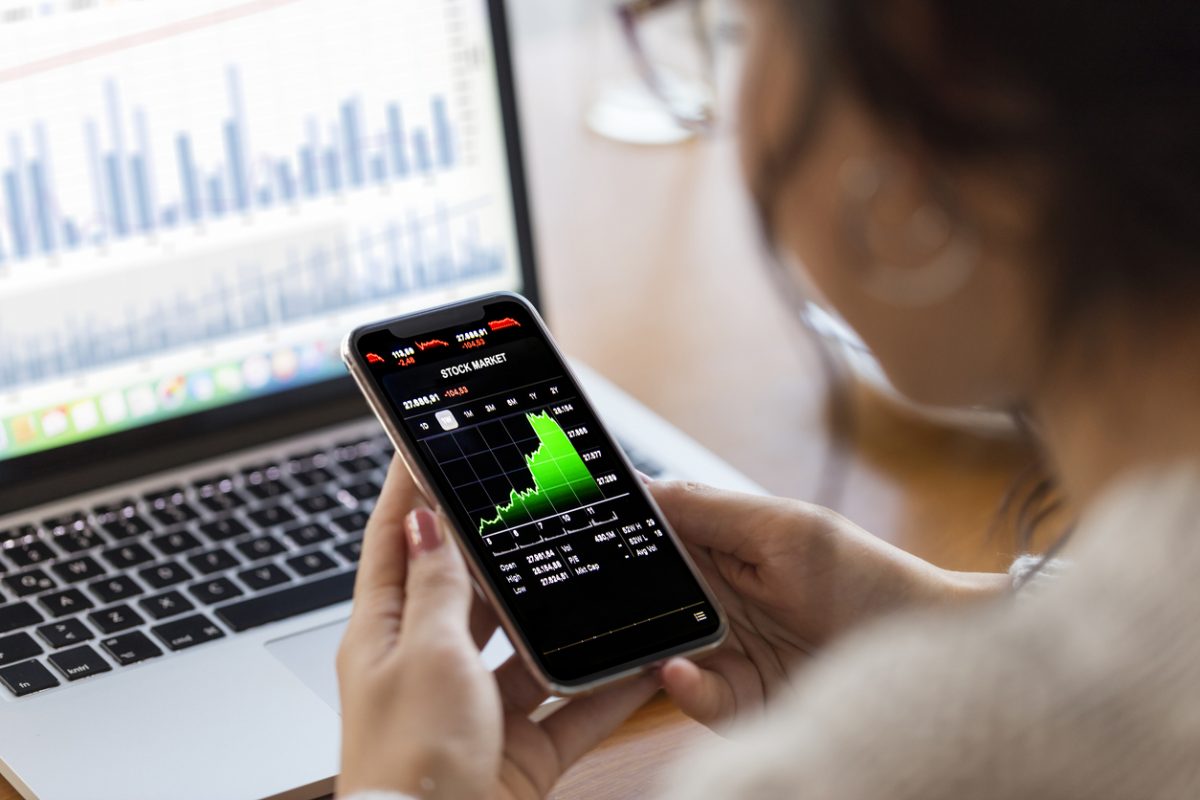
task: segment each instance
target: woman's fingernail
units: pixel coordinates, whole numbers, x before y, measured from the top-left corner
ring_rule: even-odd
[[[645,473],[640,470],[635,469],[637,476],[641,479],[643,483],[648,484],[654,484],[654,479]]]
[[[410,511],[406,519],[406,524],[410,545],[411,555],[414,556],[437,549],[442,543],[442,533],[436,517],[429,509],[415,509]]]

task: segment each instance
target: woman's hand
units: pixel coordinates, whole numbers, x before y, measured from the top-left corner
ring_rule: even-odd
[[[1002,593],[1010,584],[1005,575],[953,573],[936,567],[873,536],[828,509],[796,501],[731,493],[688,482],[649,482],[652,493],[716,593],[729,618],[730,630],[726,644],[697,664],[681,658],[670,659],[660,670],[663,686],[685,713],[710,726],[759,709],[787,682],[789,673],[805,656],[856,624],[896,609],[919,604],[947,603]]]
[[[516,656],[490,674],[478,652],[496,629],[495,615],[476,597],[463,559],[434,514],[422,505],[404,466],[394,463],[367,527],[355,590],[353,612],[337,658],[343,720],[342,773],[338,782],[339,795],[365,790],[391,790],[422,798],[543,798],[564,771],[654,694],[658,682],[648,676],[570,703],[537,724],[527,717],[547,696]]]

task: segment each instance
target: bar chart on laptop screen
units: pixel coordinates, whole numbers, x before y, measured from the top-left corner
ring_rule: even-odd
[[[348,328],[365,320],[468,294],[516,285],[519,271],[503,137],[485,5],[481,0],[208,0],[55,0],[0,4],[0,292],[0,459],[338,374],[335,343]]]

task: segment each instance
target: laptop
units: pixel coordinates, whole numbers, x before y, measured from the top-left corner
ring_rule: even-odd
[[[504,10],[501,0],[193,0],[189,2],[39,3],[0,14],[0,435],[0,772],[26,798],[61,799],[311,798],[331,792],[338,768],[339,722],[334,655],[347,617],[363,530],[393,452],[338,361],[337,342],[355,324],[491,290],[510,289],[539,300]],[[651,475],[674,475],[752,491],[755,485],[581,364],[581,379],[637,464]],[[493,667],[512,651],[500,634],[483,653]]]

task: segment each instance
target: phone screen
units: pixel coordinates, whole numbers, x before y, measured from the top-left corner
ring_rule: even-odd
[[[541,323],[523,302],[503,297],[474,303],[478,314],[456,315],[454,325],[415,331],[410,322],[361,332],[351,346],[373,381],[412,453],[416,454],[528,646],[552,681],[565,685],[586,682],[652,658],[695,648],[720,634],[720,616],[646,496],[639,478],[628,467],[549,341]]]

